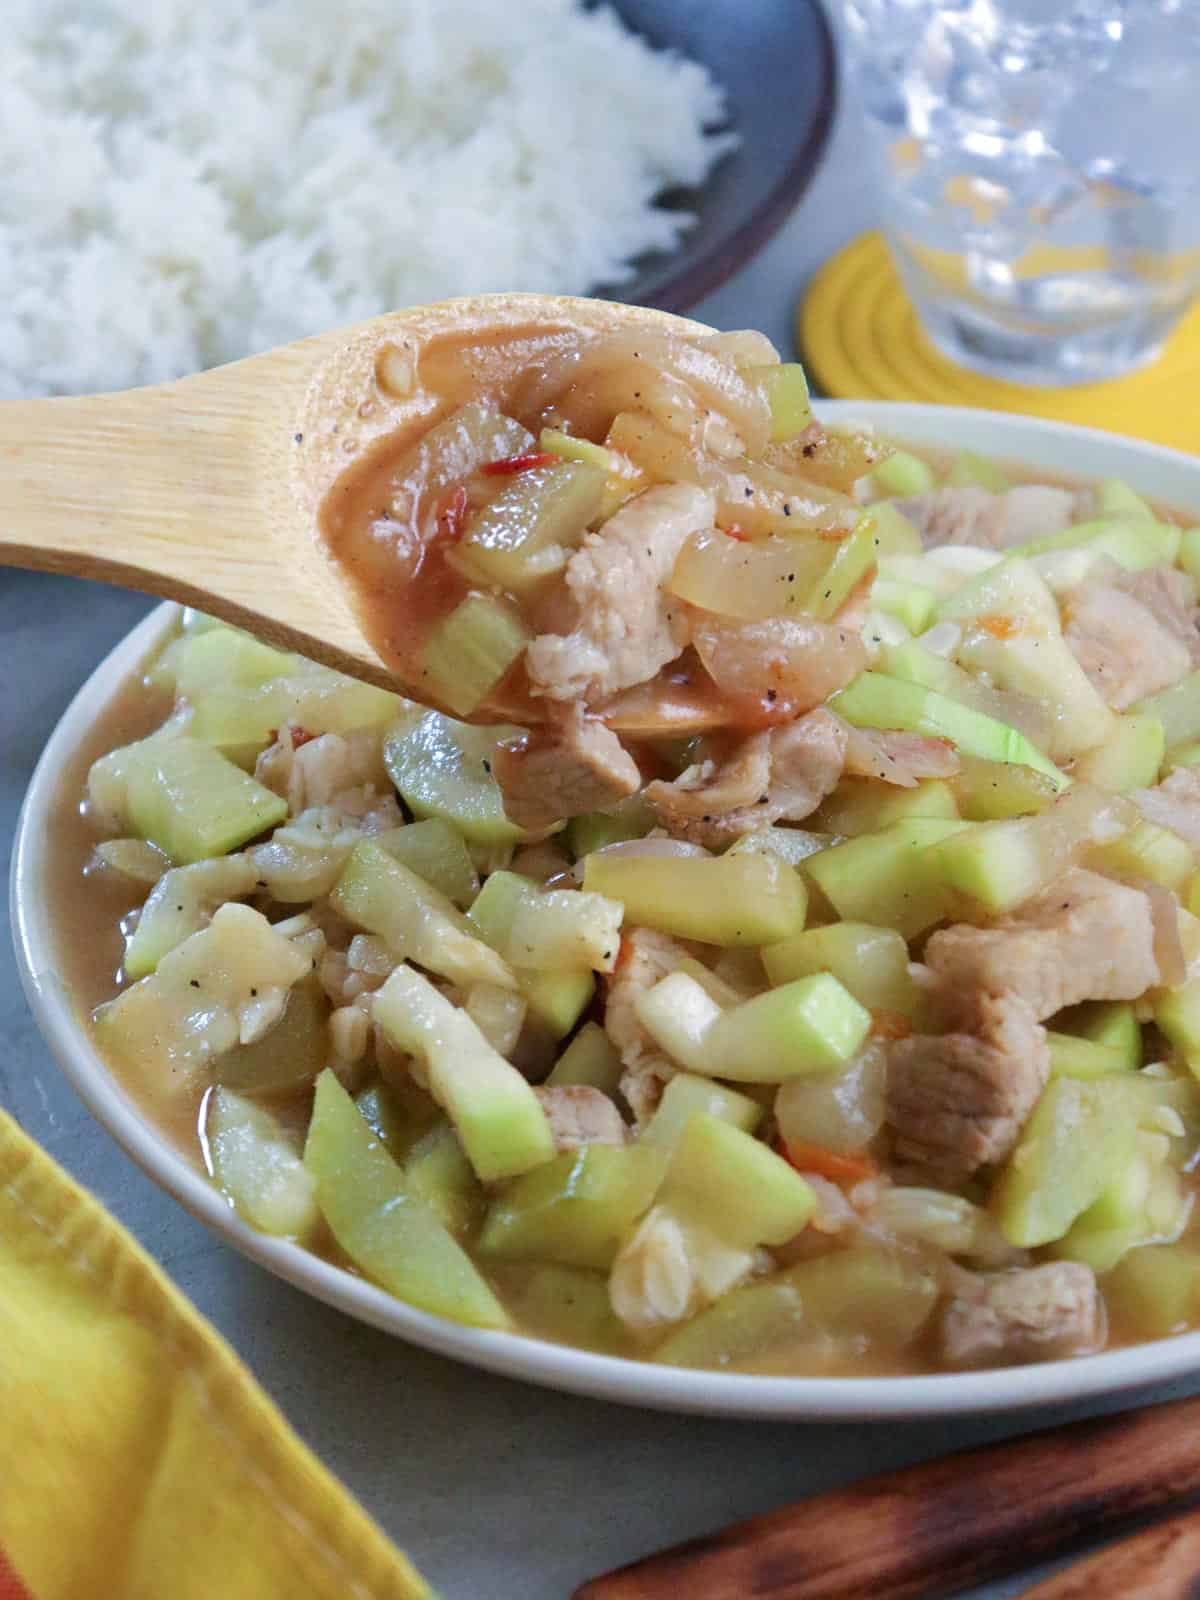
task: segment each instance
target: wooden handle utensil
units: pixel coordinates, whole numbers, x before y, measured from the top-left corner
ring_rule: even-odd
[[[665,313],[601,301],[504,293],[397,312],[169,384],[98,396],[0,402],[0,563],[100,579],[194,605],[352,675],[420,697],[420,685],[397,682],[364,635],[354,599],[319,537],[318,514],[329,495],[339,492],[348,472],[376,451],[423,432],[446,403],[422,381],[422,359],[433,347],[535,335],[549,347],[566,332],[711,331]],[[481,398],[503,363],[478,362]]]
[[[682,1544],[584,1584],[573,1600],[785,1600],[932,1600],[1030,1565],[1160,1507],[1174,1506],[1200,1489],[1200,1398],[1074,1424],[880,1475]],[[1038,1590],[1038,1600],[1064,1600],[1076,1590]],[[1117,1592],[1089,1590],[1089,1600]]]

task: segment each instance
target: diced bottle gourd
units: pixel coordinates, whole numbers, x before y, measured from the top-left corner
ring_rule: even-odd
[[[472,727],[431,711],[419,716],[407,715],[389,732],[384,741],[384,763],[406,805],[417,818],[437,817],[455,827],[470,844],[491,845],[515,842],[525,836],[505,815],[499,786],[492,775],[490,761],[497,742],[520,735],[524,731],[512,726]]]
[[[319,1218],[316,1194],[317,1184],[277,1119],[269,1112],[228,1088],[217,1087],[208,1103],[206,1134],[215,1180],[247,1222],[265,1233],[304,1240],[311,1233]]]
[[[820,973],[779,986],[727,1010],[717,1005],[694,979],[677,971],[637,997],[637,1018],[662,1048],[689,1071],[735,1081],[780,1082],[797,1075],[833,1071],[855,1054],[870,1030],[871,1016],[830,973]]]
[[[434,817],[375,835],[374,842],[450,899],[464,912],[479,892],[479,878],[461,833],[442,819]]]
[[[926,780],[909,787],[887,785],[863,778],[844,778],[832,795],[822,804],[812,819],[817,826],[827,832],[853,838],[913,818],[959,819],[959,812],[952,787],[945,780]]]
[[[1063,1238],[1073,1222],[1097,1200],[1116,1172],[1133,1158],[1137,1131],[1136,1102],[1124,1088],[1124,1075],[1111,1075],[1088,1081],[1068,1076],[1052,1077],[1000,1176],[995,1194],[996,1214],[1002,1230],[1012,1244],[1030,1249]]]
[[[876,488],[885,495],[901,498],[915,497],[929,492],[935,487],[936,481],[932,468],[920,458],[904,450],[895,450],[874,467],[872,475]]]
[[[912,1015],[916,997],[909,969],[909,952],[903,936],[894,929],[860,922],[842,921],[823,928],[809,929],[784,942],[763,949],[763,961],[770,984],[777,985],[822,972],[831,973],[860,1004],[872,1011],[882,1010]]]
[[[900,1350],[912,1343],[931,1316],[939,1292],[933,1274],[901,1258],[870,1247],[855,1247],[807,1261],[754,1285],[735,1290],[670,1336],[654,1352],[655,1361],[678,1366],[719,1369],[752,1361],[767,1370],[773,1353],[784,1355],[802,1342],[846,1341],[847,1351],[860,1352],[865,1341],[871,1346]]]
[[[558,1059],[545,1081],[547,1087],[587,1086],[608,1094],[615,1094],[623,1069],[619,1054],[599,1023],[588,1022],[579,1030]]]
[[[1154,785],[1165,754],[1165,738],[1161,720],[1151,715],[1132,712],[1114,718],[1112,729],[1105,741],[1080,755],[1072,772],[1078,780],[1117,792]]]
[[[709,1078],[680,1072],[667,1083],[658,1106],[641,1133],[640,1141],[670,1149],[677,1145],[692,1117],[702,1114],[716,1117],[752,1135],[764,1116],[764,1108],[754,1100]]]
[[[212,858],[169,870],[155,885],[140,912],[135,929],[127,941],[123,965],[126,974],[132,981],[152,973],[163,956],[207,924],[220,904],[251,894],[258,880],[254,863],[245,855]]]
[[[995,761],[1022,763],[1046,774],[1060,790],[1070,781],[1018,730],[935,691],[875,672],[865,672],[831,699],[830,706],[854,726],[909,731],[947,739],[967,753]]]
[[[950,909],[952,892],[927,855],[930,847],[967,827],[966,823],[931,819],[913,819],[846,842],[811,857],[803,866],[841,918],[875,922],[895,928],[904,939],[911,939],[944,917]]]
[[[775,855],[750,853],[717,857],[634,857],[597,853],[586,858],[583,888],[623,903],[627,922],[715,945],[757,945],[776,942],[803,928],[806,911],[805,885],[795,871]]]
[[[517,983],[508,965],[484,942],[449,899],[372,840],[365,839],[355,846],[330,900],[336,911],[354,926],[381,936],[400,960],[414,960],[435,973],[461,984],[485,982],[515,989]]]
[[[373,1016],[393,1045],[417,1057],[424,1069],[431,1094],[449,1116],[478,1177],[486,1183],[520,1174],[549,1160],[554,1152],[553,1140],[540,1103],[523,1076],[490,1045],[467,1014],[444,997],[425,977],[402,963],[376,994]]]
[[[188,864],[231,851],[287,818],[287,802],[254,780],[206,743],[190,737],[153,737],[112,752],[93,764],[88,787],[104,812],[116,811],[126,819],[129,831],[156,844],[177,864]]]
[[[596,1144],[565,1152],[507,1187],[492,1203],[478,1240],[481,1253],[498,1259],[551,1261],[605,1271],[611,1264],[623,1236],[651,1206],[668,1161],[661,1148],[638,1144],[620,1148]]]
[[[518,984],[527,1001],[530,1015],[557,1040],[570,1032],[592,998],[595,982],[591,970],[580,969],[541,972],[530,969],[514,970]],[[501,954],[510,948],[512,929],[518,911],[528,896],[538,893],[538,885],[522,875],[500,870],[490,874],[468,912],[468,919],[485,943]]]
[[[161,959],[155,972],[126,989],[95,1012],[94,1029],[103,1048],[141,1074],[151,1070],[185,1088],[193,1081],[192,1073],[239,1044],[243,1015],[281,995],[311,970],[312,959],[274,929],[260,913],[236,902],[219,907],[208,927],[192,935]]]
[[[275,1094],[297,1090],[312,1082],[330,1060],[330,1041],[328,1029],[329,1003],[315,974],[303,977],[290,988],[282,1017],[265,1035],[249,1044],[238,1044],[216,1060],[214,1071],[219,1083],[248,1094]]]
[[[427,1203],[408,1190],[401,1169],[374,1134],[332,1072],[320,1074],[303,1160],[316,1182],[318,1205],[337,1243],[365,1275],[401,1299],[421,1309],[470,1325],[495,1328],[508,1327],[508,1316],[470,1259]]]
[[[495,596],[471,594],[458,604],[435,628],[420,657],[421,682],[430,695],[458,716],[468,716],[485,703],[533,637],[513,607]]]
[[[466,1155],[456,1132],[447,1120],[442,1119],[417,1141],[409,1152],[403,1166],[406,1188],[425,1202],[456,1237],[465,1237],[473,1232],[481,1217],[485,1204],[484,1191]]]

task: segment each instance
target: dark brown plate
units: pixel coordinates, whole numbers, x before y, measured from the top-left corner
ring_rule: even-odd
[[[689,309],[747,263],[783,223],[801,199],[816,170],[831,126],[836,100],[836,59],[831,31],[819,0],[610,0],[622,20],[656,46],[674,49],[704,65],[725,90],[729,124],[739,134],[740,144],[720,161],[701,190],[674,190],[664,202],[697,215],[677,250],[642,256],[632,279],[596,291],[608,297],[678,312]]]

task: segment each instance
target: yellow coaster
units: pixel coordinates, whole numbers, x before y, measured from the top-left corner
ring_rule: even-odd
[[[817,384],[830,396],[955,404],[1028,414],[1105,429],[1200,454],[1200,303],[1185,316],[1158,362],[1134,374],[1104,383],[1061,389],[1030,388],[979,375],[948,360],[925,337],[881,234],[871,231],[851,243],[822,268],[797,313],[797,337],[805,362]]]

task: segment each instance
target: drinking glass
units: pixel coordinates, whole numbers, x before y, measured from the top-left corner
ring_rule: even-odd
[[[1111,378],[1152,361],[1200,286],[1200,0],[843,0],[850,54],[850,88],[865,113],[886,238],[929,338],[953,361],[994,376],[1031,385],[1079,384]]]

